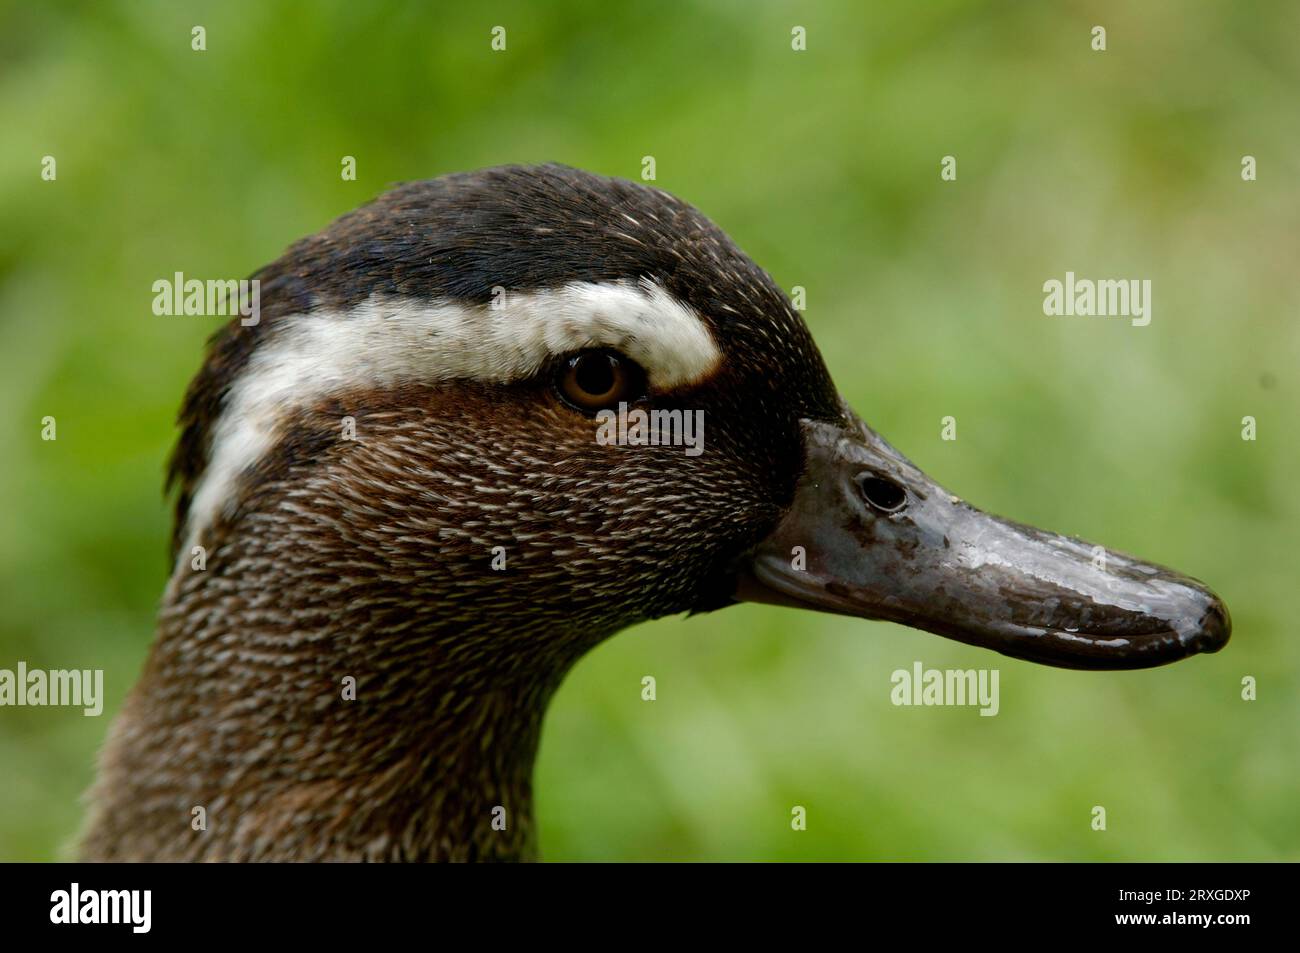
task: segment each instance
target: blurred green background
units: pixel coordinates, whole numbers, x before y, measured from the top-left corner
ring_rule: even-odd
[[[104,668],[108,709],[98,720],[67,709],[0,709],[0,859],[59,859],[77,830],[98,744],[144,660],[167,567],[162,471],[181,394],[218,319],[153,316],[151,282],[173,274],[241,277],[393,182],[508,162],[558,161],[635,179],[653,154],[660,184],[703,208],[785,286],[807,288],[807,318],[842,389],[867,420],[941,483],[982,507],[1166,563],[1210,582],[1232,609],[1236,634],[1226,651],[1159,670],[1098,675],[1035,667],[897,626],[749,606],[642,626],[605,643],[571,674],[548,717],[536,782],[543,857],[551,859],[1300,860],[1296,445],[1300,232],[1300,6],[1290,2],[772,4],[712,3],[4,3],[0,13],[0,666]],[[1117,319],[1044,317],[1041,284],[1070,270],[1081,276],[1152,279],[1155,317],[1145,329]],[[889,674],[917,660],[929,667],[1001,669],[1001,714],[983,719],[971,708],[893,708]],[[942,156],[958,157],[958,181],[940,182]],[[1092,805],[1108,808],[1108,831],[1089,830]],[[640,701],[642,675],[657,676],[658,701]],[[1089,49],[1093,24],[1108,28],[1108,51]],[[492,26],[507,27],[507,52],[489,50]],[[1240,179],[1244,154],[1258,157],[1258,182]],[[791,831],[790,806],[807,807],[807,831]],[[1244,675],[1259,679],[1258,701],[1239,699]],[[40,440],[42,416],[58,418],[57,442]],[[341,156],[357,157],[357,181],[340,180]],[[1258,418],[1258,441],[1240,439],[1242,416]],[[940,440],[943,416],[957,417],[959,440]],[[807,28],[807,51],[791,51],[791,26]],[[190,50],[193,25],[207,28],[207,52]],[[40,179],[45,154],[57,158],[57,181]]]

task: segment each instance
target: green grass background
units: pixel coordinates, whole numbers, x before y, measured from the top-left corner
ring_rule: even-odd
[[[658,184],[701,206],[786,287],[807,287],[807,318],[841,388],[868,421],[951,490],[988,509],[1170,564],[1210,582],[1232,609],[1236,635],[1223,653],[1143,673],[1077,673],[1032,666],[900,627],[751,606],[642,626],[605,643],[572,673],[548,717],[537,777],[542,850],[549,860],[694,859],[1117,860],[1300,859],[1300,636],[1297,632],[1297,450],[1300,7],[1291,2],[1227,2],[625,3],[122,2],[0,5],[0,664],[105,669],[108,706],[102,719],[60,709],[0,709],[0,859],[59,859],[75,832],[99,741],[144,660],[165,575],[168,517],[160,483],[179,399],[216,319],[153,317],[151,282],[173,274],[241,277],[393,182],[502,163],[555,160],[635,179],[643,154],[657,157]],[[891,707],[889,674],[917,660],[936,668],[1000,667],[1002,713]],[[1151,278],[1153,323],[1043,316],[1041,284],[1071,269],[1081,276]],[[1241,181],[1242,155],[1258,157],[1259,181]],[[358,181],[340,181],[341,156],[357,156]],[[489,29],[507,27],[508,51],[490,52]],[[42,416],[58,418],[58,442],[39,440]],[[658,701],[640,701],[642,675],[657,676]],[[1090,50],[1092,25],[1108,27],[1108,51]],[[190,51],[192,25],[207,27],[207,52]],[[940,182],[939,162],[957,156],[958,181]],[[957,417],[959,440],[940,441],[942,416]],[[1091,806],[1107,807],[1108,831],[1090,830]],[[1244,675],[1259,679],[1258,701],[1239,699]],[[808,51],[790,51],[794,24],[807,27]],[[807,807],[807,831],[790,830],[791,806]],[[1242,416],[1258,418],[1259,440],[1240,439]],[[57,157],[58,181],[39,178],[44,154]]]

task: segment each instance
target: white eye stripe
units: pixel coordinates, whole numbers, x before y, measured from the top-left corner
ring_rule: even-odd
[[[572,283],[555,290],[505,294],[488,306],[374,296],[348,311],[315,311],[282,318],[271,327],[231,386],[212,434],[208,461],[191,499],[180,563],[222,507],[234,504],[240,476],[274,447],[284,423],[296,410],[351,391],[416,382],[464,380],[505,383],[532,377],[554,357],[595,346],[616,349],[642,366],[652,389],[667,390],[704,380],[717,369],[722,355],[702,318],[655,283],[644,282]]]

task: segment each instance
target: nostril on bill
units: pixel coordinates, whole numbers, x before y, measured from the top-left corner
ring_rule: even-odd
[[[897,484],[874,473],[867,472],[858,475],[856,479],[860,492],[867,503],[877,510],[887,513],[895,512],[903,507],[907,499],[905,490]]]

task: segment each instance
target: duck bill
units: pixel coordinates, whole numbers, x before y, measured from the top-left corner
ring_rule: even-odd
[[[986,514],[945,491],[848,411],[840,422],[803,421],[806,464],[789,510],[772,534],[753,551],[739,576],[736,598],[897,622],[1033,662],[1077,669],[1125,669],[1151,667],[1222,648],[1230,636],[1230,620],[1224,604],[1205,586],[1172,570],[1097,546]]]

